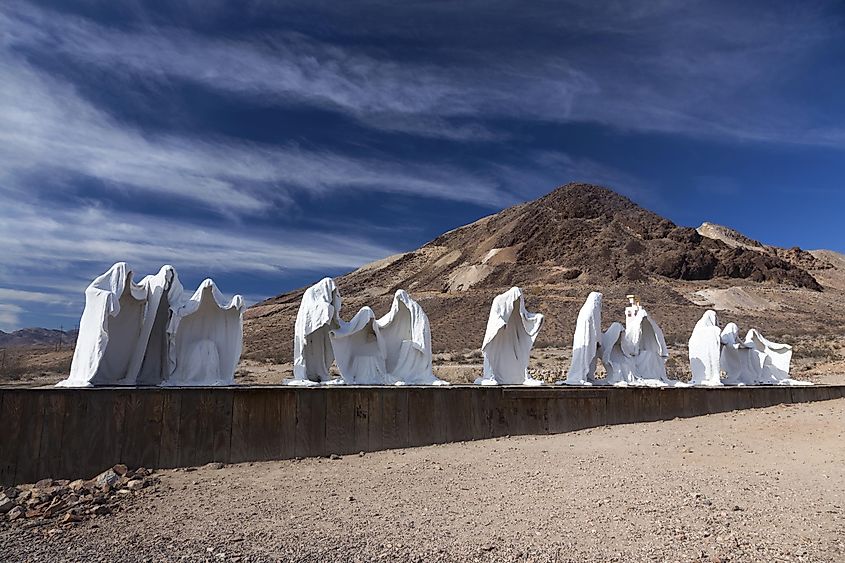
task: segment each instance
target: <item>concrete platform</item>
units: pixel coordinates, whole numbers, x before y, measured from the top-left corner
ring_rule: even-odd
[[[42,389],[0,388],[0,485],[38,481],[42,478],[87,478],[120,461],[131,467],[166,468],[201,465],[211,461],[230,463],[352,453],[523,434],[552,434],[605,425],[661,420],[737,410],[845,397],[845,386],[704,388],[647,388],[497,387],[463,386],[437,387],[332,387],[241,386],[226,388],[150,388]]]

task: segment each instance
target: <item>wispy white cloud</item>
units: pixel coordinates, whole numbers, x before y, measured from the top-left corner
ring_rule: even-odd
[[[210,269],[223,272],[252,272],[315,271],[324,268],[353,268],[363,263],[391,253],[396,250],[347,233],[314,233],[282,228],[269,231],[234,223],[222,223],[211,227],[92,206],[79,208],[47,210],[43,204],[15,202],[0,196],[0,205],[15,212],[4,215],[0,227],[0,239],[4,240],[4,262],[0,267],[0,282],[13,280],[18,269],[48,267],[57,272],[67,271],[71,265],[85,262],[99,264],[115,255],[150,270],[157,269],[164,262],[192,269]],[[40,294],[8,292],[0,295],[17,300],[36,300]]]
[[[9,302],[9,301],[26,302],[59,303],[63,301],[60,297],[53,293],[47,293],[39,291],[19,290],[0,287],[0,301]]]
[[[449,167],[381,160],[356,159],[326,151],[317,152],[288,147],[265,146],[223,139],[206,140],[170,135],[148,136],[116,121],[80,97],[70,85],[53,79],[37,71],[20,58],[7,53],[0,57],[0,180],[7,189],[32,190],[29,176],[32,172],[61,174],[71,172],[92,177],[108,183],[115,188],[194,200],[208,207],[238,213],[256,213],[288,199],[297,192],[328,193],[334,190],[353,189],[413,194],[492,205],[502,202],[504,197],[497,184]],[[460,183],[462,190],[454,190],[455,183]]]
[[[540,6],[515,17],[524,29],[561,37],[591,37],[591,41],[571,41],[539,53],[518,45],[509,52],[485,43],[487,51],[455,48],[457,56],[450,64],[393,60],[388,53],[326,44],[291,32],[249,36],[249,40],[210,38],[181,29],[140,27],[132,31],[110,29],[81,18],[23,7],[6,11],[8,45],[59,52],[94,67],[167,81],[171,77],[193,81],[212,89],[284,103],[301,103],[330,108],[347,114],[371,127],[460,140],[499,140],[503,134],[485,124],[489,117],[509,117],[560,122],[589,121],[624,129],[746,140],[837,145],[845,130],[815,121],[777,93],[780,84],[801,69],[801,60],[836,36],[837,28],[817,6],[808,4],[794,10],[776,4],[763,12],[736,4],[676,2],[632,4],[567,2]],[[425,12],[409,6],[401,19],[376,1],[361,7],[385,19],[379,29],[397,32],[422,18],[451,18],[452,26],[415,26],[412,36],[448,47],[464,31],[459,24],[467,13],[452,6],[427,7]],[[490,23],[513,26],[503,2],[494,2],[488,13],[500,16]],[[345,7],[321,5],[328,14],[347,11]],[[363,25],[360,33],[377,33]],[[508,30],[494,27],[490,34]]]

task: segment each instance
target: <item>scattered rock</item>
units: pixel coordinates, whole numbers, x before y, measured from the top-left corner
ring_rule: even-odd
[[[141,489],[144,487],[144,483],[141,479],[136,479],[128,482],[125,488],[131,491],[136,491]]]
[[[329,457],[330,460],[338,460],[342,459],[340,455],[332,453]]]
[[[224,468],[224,464],[220,462],[210,462],[204,466],[206,469],[219,470]]]
[[[44,479],[40,480],[39,481],[35,483],[34,488],[37,489],[45,489],[52,486],[53,484],[53,480],[49,478]]]
[[[120,481],[120,477],[113,469],[109,469],[99,474],[95,479],[95,483],[97,487],[102,489],[105,488],[107,489],[102,492],[108,492],[108,489],[116,485]]]
[[[68,512],[63,515],[59,520],[59,523],[64,524],[70,523],[81,522],[82,518],[76,514]]]
[[[81,479],[78,479],[73,481],[68,484],[68,488],[72,491],[77,492],[82,490],[85,486],[85,481]]]
[[[9,521],[13,521],[19,518],[24,515],[24,510],[20,506],[16,506],[7,513],[7,517]]]
[[[22,485],[5,489],[0,492],[0,514],[6,514],[6,519],[10,522],[22,520],[56,521],[60,524],[79,522],[90,516],[99,516],[111,513],[121,497],[130,496],[134,492],[158,483],[158,479],[150,476],[151,471],[143,468],[133,472],[124,465],[119,464],[101,473],[93,479],[89,480],[78,479],[74,481],[43,479],[32,485]],[[61,533],[61,528],[55,528],[55,533]],[[38,525],[34,522],[25,526]]]

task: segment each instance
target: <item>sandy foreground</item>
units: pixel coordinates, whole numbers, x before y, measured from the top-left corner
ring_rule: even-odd
[[[161,484],[136,494],[116,513],[76,524],[31,526],[0,522],[0,561],[571,561],[845,561],[845,399],[799,405],[790,405],[661,422],[606,427],[553,436],[514,437],[322,459],[281,461],[158,472]]]

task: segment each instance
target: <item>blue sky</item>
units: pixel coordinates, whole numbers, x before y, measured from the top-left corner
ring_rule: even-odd
[[[87,283],[115,261],[126,260],[143,276],[171,262],[189,289],[209,275],[228,293],[240,292],[252,302],[394,253],[413,249],[442,232],[573,181],[601,182],[680,224],[695,226],[705,220],[726,224],[771,244],[845,250],[842,234],[845,163],[845,16],[838,2],[503,2],[266,2],[122,2],[106,1],[21,3],[5,0],[0,11],[0,329],[77,324]]]

